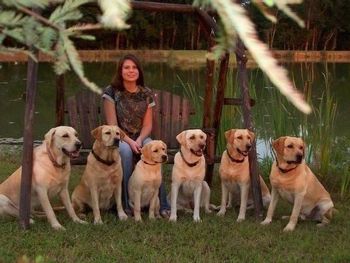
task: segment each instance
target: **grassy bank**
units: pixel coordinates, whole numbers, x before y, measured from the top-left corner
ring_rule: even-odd
[[[291,206],[281,201],[276,212],[275,220],[270,226],[264,227],[260,226],[253,216],[253,211],[249,211],[246,221],[239,224],[235,222],[237,212],[230,209],[224,218],[218,217],[214,214],[208,215],[202,214],[202,223],[194,224],[190,214],[179,213],[178,222],[174,224],[162,219],[153,222],[144,217],[144,223],[138,224],[131,219],[124,222],[118,221],[113,213],[103,214],[105,225],[97,226],[92,224],[86,225],[80,225],[72,223],[64,211],[57,213],[59,221],[66,227],[67,231],[59,232],[52,230],[45,219],[36,219],[36,223],[31,226],[31,230],[25,232],[20,230],[15,219],[0,219],[0,262],[14,262],[25,255],[30,259],[39,262],[132,262],[136,261],[149,262],[301,262],[350,262],[350,239],[349,202],[345,200],[340,201],[337,196],[333,196],[336,206],[339,211],[330,225],[324,228],[317,228],[313,222],[300,222],[294,233],[283,233],[282,230],[286,223],[280,217],[291,212]],[[20,155],[15,152],[9,154],[9,149],[0,149],[0,181],[2,181],[20,165]],[[211,202],[218,205],[221,192],[217,174],[215,174]],[[75,166],[71,175],[70,190],[76,185],[83,171],[83,167]],[[164,177],[169,188],[170,165],[166,165]],[[92,217],[89,213],[88,221],[92,223]]]

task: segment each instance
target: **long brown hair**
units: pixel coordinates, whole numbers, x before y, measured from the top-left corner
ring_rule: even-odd
[[[139,77],[136,82],[136,84],[141,86],[144,87],[144,77],[143,70],[141,64],[139,60],[136,56],[131,54],[127,54],[120,59],[118,65],[117,70],[111,81],[111,86],[115,89],[119,90],[120,91],[124,91],[125,89],[124,84],[123,86],[122,69],[123,65],[126,60],[130,60],[134,62],[139,72]]]

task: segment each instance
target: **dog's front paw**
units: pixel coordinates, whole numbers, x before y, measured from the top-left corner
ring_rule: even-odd
[[[142,217],[140,216],[135,216],[135,221],[138,222],[142,222]]]
[[[193,218],[194,222],[197,222],[195,223],[200,222],[202,221],[200,217],[198,216],[194,216]]]
[[[102,225],[103,223],[102,219],[101,218],[98,218],[94,219],[94,224],[97,225]]]
[[[119,219],[123,221],[127,220],[128,218],[127,214],[124,212],[119,214],[118,215]]]
[[[212,212],[212,210],[208,208],[209,209],[205,209],[205,211],[207,214],[211,214]]]
[[[225,210],[220,209],[220,210],[217,214],[217,216],[224,216],[226,212]]]
[[[75,223],[86,224],[88,224],[88,222],[80,219],[81,218],[77,218],[73,220]]]
[[[267,218],[259,224],[264,225],[266,225],[270,224],[272,220],[268,218]]]
[[[295,227],[295,225],[290,223],[286,224],[288,225],[283,229],[283,232],[289,232],[294,231]]]
[[[243,217],[238,217],[236,221],[238,223],[242,222],[246,219]]]
[[[169,219],[169,221],[174,222],[178,221],[177,220],[177,216],[175,215],[176,216],[172,215],[171,215]]]
[[[61,230],[65,231],[66,230],[61,224],[57,223],[55,224],[53,224],[52,227],[54,230]]]

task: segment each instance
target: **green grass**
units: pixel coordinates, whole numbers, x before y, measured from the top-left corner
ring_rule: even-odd
[[[330,225],[324,228],[317,228],[314,222],[300,222],[293,233],[283,233],[282,229],[288,223],[278,218],[291,212],[291,206],[281,201],[277,208],[275,219],[270,226],[262,227],[253,215],[253,211],[249,211],[245,222],[239,224],[235,222],[237,211],[229,210],[224,218],[218,217],[214,214],[207,215],[202,212],[202,223],[193,223],[191,214],[179,213],[177,223],[171,223],[163,219],[150,222],[144,214],[144,223],[135,223],[131,218],[124,222],[119,221],[113,213],[103,213],[104,225],[96,226],[92,224],[92,214],[88,215],[89,225],[81,225],[73,223],[64,211],[56,212],[58,219],[65,227],[67,231],[53,231],[45,219],[38,219],[28,232],[20,229],[15,219],[7,218],[0,219],[0,262],[30,262],[19,258],[25,255],[31,260],[38,262],[133,262],[137,261],[148,262],[350,262],[350,229],[349,212],[350,204],[346,200],[338,201],[335,197],[335,205],[339,211]],[[20,163],[20,156],[5,154],[3,150],[0,154],[0,181],[2,181],[17,168]],[[218,175],[214,174],[211,203],[219,204],[221,192],[219,185]],[[75,166],[72,172],[70,184],[70,191],[76,185],[83,171],[83,167]],[[164,176],[168,189],[171,165],[165,165]]]

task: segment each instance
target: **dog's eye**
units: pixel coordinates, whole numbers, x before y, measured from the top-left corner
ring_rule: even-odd
[[[188,138],[191,140],[194,140],[195,138],[195,136],[193,134],[192,136]]]
[[[78,137],[78,133],[75,133],[75,137]]]
[[[244,138],[242,136],[238,136],[237,139],[242,140]]]
[[[302,150],[303,150],[303,146],[300,146],[299,149]]]
[[[67,134],[65,134],[61,137],[68,138],[70,136]]]
[[[157,153],[158,151],[158,149],[155,149],[153,152]]]
[[[293,148],[293,146],[294,145],[290,144],[286,146],[289,148]]]
[[[110,135],[111,133],[112,132],[107,132],[104,134],[106,134]]]
[[[201,134],[200,139],[203,139],[205,137],[202,135]]]
[[[116,132],[116,135],[119,136],[121,134],[118,132]]]

